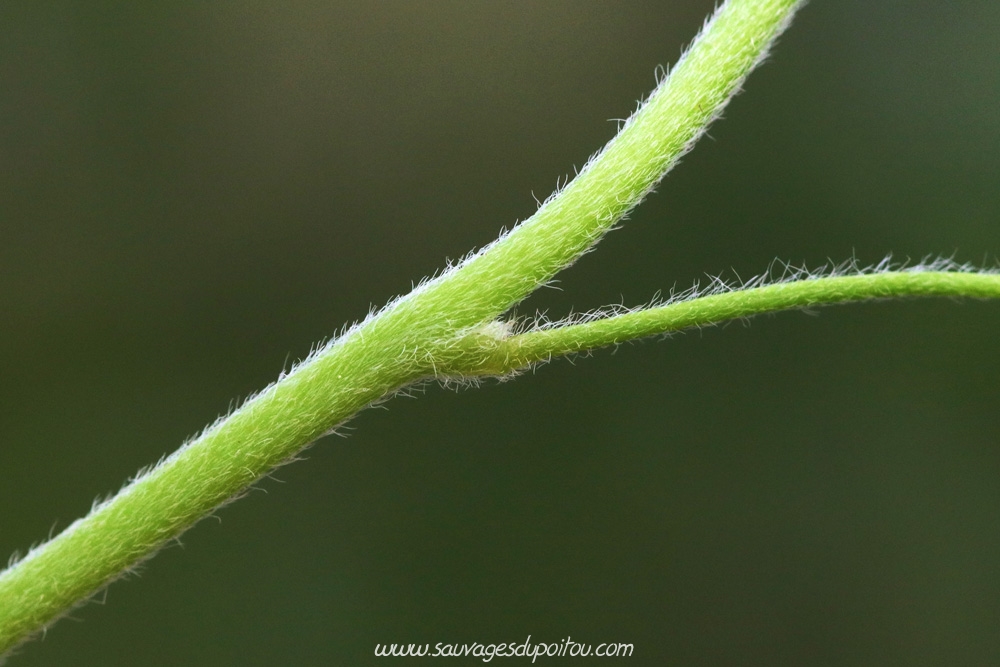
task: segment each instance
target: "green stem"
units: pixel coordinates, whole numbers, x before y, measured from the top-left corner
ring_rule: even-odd
[[[785,310],[889,298],[924,297],[1000,298],[1000,274],[983,272],[933,271],[886,271],[872,274],[811,278],[715,294],[579,323],[536,328],[520,334],[508,335],[501,329],[483,329],[467,335],[450,359],[452,366],[441,366],[442,374],[463,377],[478,375],[502,376],[552,358],[617,344],[649,336]]]
[[[792,16],[800,0],[729,0],[716,14],[668,78],[599,155],[594,158],[566,188],[546,202],[532,218],[476,255],[403,297],[306,360],[286,376],[137,479],[112,498],[0,574],[0,655],[35,633],[152,554],[170,540],[361,409],[413,381],[435,374],[441,355],[454,347],[464,331],[480,326],[504,312],[581,255],[643,198],[719,113]]]
[[[599,154],[593,157],[563,190],[549,198],[532,217],[460,266],[457,272],[445,275],[430,285],[432,294],[421,294],[421,306],[452,312],[452,328],[478,325],[509,309],[578,258],[639,203],[692,146],[718,116],[754,66],[765,56],[769,47],[787,25],[802,0],[730,0],[719,9],[669,75]]]

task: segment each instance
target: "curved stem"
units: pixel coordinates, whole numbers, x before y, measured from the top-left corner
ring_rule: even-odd
[[[695,143],[721,113],[755,65],[763,59],[777,36],[786,28],[802,0],[730,0],[721,6],[671,72],[613,138],[561,191],[552,195],[529,219],[459,266],[457,271],[448,273],[428,285],[433,294],[420,294],[421,306],[442,307],[454,312],[451,322],[456,328],[481,324],[509,309],[586,252],[648,194],[663,177]],[[465,304],[456,311],[455,304]]]
[[[114,496],[0,574],[0,655],[27,638],[152,554],[164,544],[361,409],[413,381],[436,372],[438,353],[452,345],[463,331],[489,321],[511,307],[582,254],[637,203],[692,145],[719,113],[792,16],[801,0],[730,0],[720,8],[673,71],[600,154],[596,155],[567,187],[547,201],[531,219],[463,263],[411,292],[314,354],[287,375],[150,470],[142,474]]]

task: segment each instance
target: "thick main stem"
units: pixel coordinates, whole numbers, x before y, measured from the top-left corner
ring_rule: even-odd
[[[406,384],[435,372],[436,355],[463,331],[494,319],[581,255],[641,199],[705,130],[788,22],[800,0],[730,0],[720,8],[670,76],[596,158],[567,187],[511,233],[438,278],[414,290],[315,355],[107,501],[0,574],[0,655],[39,630],[150,555],[158,548],[357,411]]]

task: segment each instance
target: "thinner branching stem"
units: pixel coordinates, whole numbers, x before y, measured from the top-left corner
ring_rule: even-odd
[[[653,336],[779,311],[891,298],[942,297],[989,299],[1000,299],[1000,274],[992,271],[948,270],[923,270],[917,269],[825,276],[780,282],[743,289],[734,289],[604,317],[585,317],[582,322],[535,327],[519,334],[506,334],[508,327],[486,328],[470,333],[455,350],[454,359],[457,363],[456,378],[476,375],[503,376],[554,358]],[[442,375],[448,375],[451,369],[442,366]]]

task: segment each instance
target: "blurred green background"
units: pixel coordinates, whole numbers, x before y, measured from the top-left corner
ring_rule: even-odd
[[[634,665],[975,665],[1000,663],[1000,304],[938,301],[876,304],[780,315],[553,364],[512,382],[457,393],[436,388],[358,416],[349,439],[327,438],[254,492],[149,561],[139,579],[111,586],[105,605],[81,608],[10,665],[320,665],[373,663],[376,642],[618,641],[635,643]],[[602,145],[654,84],[654,67],[673,62],[713,7],[713,0],[642,2],[4,3],[0,20],[0,554],[22,549],[67,524],[139,468],[160,458],[322,340],[531,212],[557,181]],[[775,257],[815,265],[856,255],[861,262],[939,254],[990,264],[1000,252],[1000,3],[988,2],[813,0],[719,124],[621,229],[519,310],[564,313],[615,302],[633,304],[714,273],[760,273]]]

